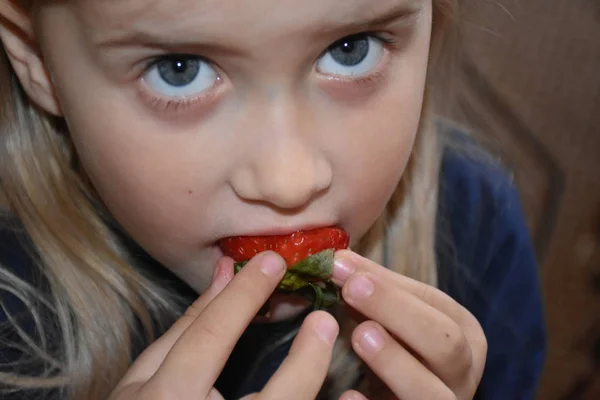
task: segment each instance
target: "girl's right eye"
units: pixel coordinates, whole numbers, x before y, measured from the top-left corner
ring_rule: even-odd
[[[196,56],[188,55],[169,55],[157,59],[149,66],[142,78],[150,90],[162,97],[178,99],[196,97],[208,89],[212,88],[220,79],[218,72],[207,62]]]

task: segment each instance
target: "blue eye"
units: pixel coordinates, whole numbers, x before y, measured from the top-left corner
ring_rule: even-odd
[[[382,41],[370,35],[364,34],[360,34],[344,38],[330,46],[327,52],[317,61],[317,70],[328,75],[353,76],[361,76],[366,74],[377,66],[384,55],[385,50]]]
[[[208,63],[195,56],[181,55],[170,55],[159,59],[153,63],[143,76],[143,80],[151,90],[164,97],[180,98],[193,97],[214,86],[219,79],[217,71]]]

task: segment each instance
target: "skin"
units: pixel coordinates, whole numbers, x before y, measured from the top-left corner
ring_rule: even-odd
[[[55,93],[84,168],[107,207],[122,226],[151,255],[200,292],[205,291],[220,254],[214,244],[219,238],[248,234],[289,233],[305,227],[340,225],[355,239],[363,235],[381,213],[405,169],[419,122],[426,74],[431,23],[431,5],[423,2],[408,21],[400,20],[376,28],[398,41],[399,49],[389,49],[364,83],[316,72],[315,62],[333,42],[355,32],[345,27],[365,15],[384,15],[407,0],[378,2],[376,8],[367,0],[344,1],[344,12],[338,12],[339,0],[299,2],[293,0],[240,2],[168,0],[148,11],[145,0],[57,2],[40,10],[37,36],[56,88]],[[199,95],[199,100],[165,110],[164,101],[154,107],[160,97],[141,80],[147,60],[178,51],[202,55],[219,66],[222,81]],[[159,37],[167,46],[144,47],[139,39],[125,44],[106,43],[133,31],[145,31]],[[269,23],[254,23],[267,14]]]
[[[258,256],[232,280],[232,260],[223,257],[214,242],[232,235],[281,234],[319,226],[340,225],[355,239],[361,237],[380,215],[404,171],[419,124],[428,61],[432,8],[431,0],[356,0],[254,1],[164,0],[160,2],[121,0],[50,2],[40,5],[34,21],[11,0],[0,0],[0,14],[5,22],[0,33],[11,62],[26,92],[43,110],[65,118],[79,158],[103,202],[123,228],[155,258],[202,294],[181,320],[143,353],[113,393],[112,399],[221,398],[212,387],[236,341],[283,275],[282,259],[270,252]],[[343,299],[367,319],[353,333],[353,347],[398,399],[467,399],[473,396],[485,365],[486,341],[480,326],[470,313],[440,291],[393,273],[351,252],[338,252],[333,281],[343,288]],[[312,313],[305,322],[288,359],[257,398],[313,398],[324,380],[338,326],[328,313]],[[154,83],[148,61],[176,52],[204,57],[220,77],[205,88],[182,99],[160,92]],[[323,62],[332,43],[365,30],[394,41],[392,45],[375,38],[370,49],[382,50],[369,69],[353,77],[328,70],[331,65]],[[393,15],[401,7],[403,16],[371,26],[354,27],[355,22]],[[273,318],[285,318],[294,311],[285,299],[272,313]],[[360,393],[348,392],[343,399],[362,399]],[[315,366],[308,371],[302,367],[308,363]]]

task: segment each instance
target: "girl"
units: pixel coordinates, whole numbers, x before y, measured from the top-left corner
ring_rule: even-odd
[[[308,398],[357,399],[533,399],[544,355],[545,338],[535,261],[514,188],[492,161],[468,151],[469,141],[443,124],[433,124],[430,95],[436,70],[448,68],[443,56],[456,0],[258,0],[252,1],[118,0],[0,0],[1,36],[4,52],[0,61],[0,193],[4,212],[1,238],[3,398],[130,399]],[[329,312],[312,312],[291,296],[275,296],[266,324],[254,318],[283,275],[283,261],[274,253],[259,254],[233,279],[232,260],[222,256],[216,242],[229,236],[282,234],[335,224],[350,233],[352,250],[337,252],[333,281],[342,288],[344,304]]]

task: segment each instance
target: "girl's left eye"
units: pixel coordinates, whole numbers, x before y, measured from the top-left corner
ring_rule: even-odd
[[[194,97],[211,88],[219,81],[219,73],[208,63],[196,56],[186,55],[169,55],[158,59],[152,63],[145,73],[142,79],[150,89],[162,97],[175,98],[185,98]]]
[[[331,45],[326,53],[317,61],[317,71],[330,75],[351,76],[360,76],[365,75],[378,66],[385,53],[385,49],[381,39],[365,33],[346,37]]]

